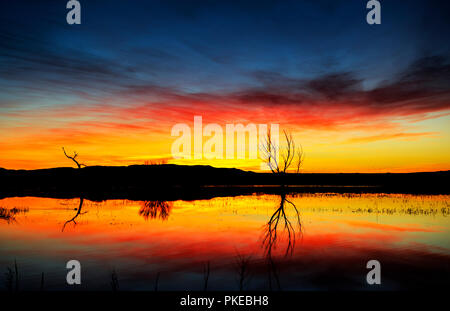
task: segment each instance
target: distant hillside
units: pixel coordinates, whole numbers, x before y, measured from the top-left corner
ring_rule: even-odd
[[[279,185],[289,185],[289,191],[302,192],[391,192],[430,193],[449,193],[449,184],[450,171],[425,173],[379,174],[288,174],[280,176],[268,173],[248,172],[236,169],[216,168],[209,166],[184,166],[168,164],[164,165],[137,165],[117,167],[93,166],[79,169],[71,168],[58,168],[34,170],[12,170],[0,169],[0,196],[44,196],[67,197],[87,196],[100,199],[107,198],[142,198],[146,197],[170,199],[207,197],[219,195],[234,195],[258,192],[276,193],[280,191]]]

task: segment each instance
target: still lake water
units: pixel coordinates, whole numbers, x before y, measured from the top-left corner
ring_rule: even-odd
[[[285,196],[261,194],[257,195],[217,198],[207,200],[170,202],[114,200],[96,202],[83,199],[79,215],[72,222],[67,222],[77,215],[81,199],[58,199],[27,197],[1,199],[0,206],[3,212],[0,222],[0,289],[6,289],[6,272],[17,261],[20,290],[39,290],[43,272],[45,290],[110,290],[113,270],[116,274],[120,290],[194,290],[204,290],[206,270],[209,262],[208,290],[325,290],[329,289],[386,290],[448,287],[450,270],[450,195],[368,194],[298,194]],[[74,258],[81,262],[82,284],[77,286],[66,285],[66,262]],[[382,285],[371,286],[366,283],[366,262],[372,259],[380,260]]]

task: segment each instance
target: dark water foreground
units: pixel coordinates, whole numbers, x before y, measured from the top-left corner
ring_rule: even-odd
[[[299,193],[286,195],[270,194],[248,195],[189,201],[155,201],[110,200],[95,202],[85,198],[61,199],[30,197],[13,197],[0,200],[0,289],[5,290],[117,290],[148,291],[191,290],[300,291],[331,290],[406,290],[410,289],[437,290],[448,288],[450,277],[450,195],[375,194]],[[66,283],[66,264],[71,258],[81,262],[82,284],[71,286]],[[374,259],[381,263],[381,285],[370,285],[366,283],[367,262]]]

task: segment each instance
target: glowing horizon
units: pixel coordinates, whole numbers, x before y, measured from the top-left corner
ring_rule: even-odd
[[[61,147],[65,147],[70,154],[74,150],[79,153],[79,160],[86,165],[130,165],[163,160],[168,163],[187,165],[209,165],[217,167],[232,167],[248,170],[260,171],[260,160],[229,160],[225,159],[207,160],[195,160],[173,159],[169,149],[176,138],[170,135],[171,126],[167,122],[165,127],[168,131],[152,132],[153,124],[147,124],[149,133],[137,125],[128,127],[120,123],[94,123],[82,127],[75,125],[66,128],[52,128],[36,131],[37,127],[28,129],[22,128],[19,135],[15,133],[2,139],[0,166],[9,169],[32,169],[68,166],[73,164],[62,154]],[[449,160],[450,148],[442,142],[450,141],[450,132],[447,125],[450,119],[447,115],[433,120],[436,124],[428,125],[426,121],[422,121],[424,131],[387,133],[383,130],[344,130],[335,132],[313,128],[304,130],[300,129],[294,130],[290,127],[283,127],[292,130],[297,143],[301,143],[306,154],[302,172],[406,172],[450,170]],[[243,125],[250,123],[246,120],[240,119]],[[182,118],[181,122],[192,123]],[[356,137],[355,132],[362,133]],[[210,137],[204,137],[204,142]]]

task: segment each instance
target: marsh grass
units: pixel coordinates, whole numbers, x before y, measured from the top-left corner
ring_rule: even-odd
[[[206,291],[208,286],[208,284],[210,273],[210,261],[208,261],[204,266],[204,286],[203,290]]]
[[[119,283],[117,274],[115,270],[116,269],[114,269],[111,274],[111,280],[110,284],[113,292],[117,292],[119,289]]]
[[[15,259],[14,264],[14,268],[7,267],[7,271],[5,274],[5,286],[7,291],[10,292],[18,292],[19,290],[19,274],[17,262]]]
[[[268,277],[268,281],[269,289],[271,292],[274,288],[274,284],[279,292],[281,290],[281,286],[278,268],[274,258],[270,257],[267,259]]]
[[[41,276],[40,291],[44,291],[44,273],[42,272]]]
[[[154,291],[158,291],[159,280],[160,276],[160,272],[157,272],[155,280]]]
[[[8,224],[16,221],[16,215],[20,214],[24,214],[28,212],[29,210],[30,209],[26,207],[24,208],[16,207],[9,209],[8,209],[4,207],[0,207],[0,219],[1,219],[5,220]]]
[[[238,277],[238,281],[239,291],[243,291],[248,284],[249,282],[250,276],[251,276],[249,268],[251,261],[251,256],[246,256],[238,254],[236,258],[236,265]]]
[[[14,274],[12,269],[8,267],[7,270],[7,272],[5,274],[5,286],[7,291],[9,292],[13,292],[14,278]]]

